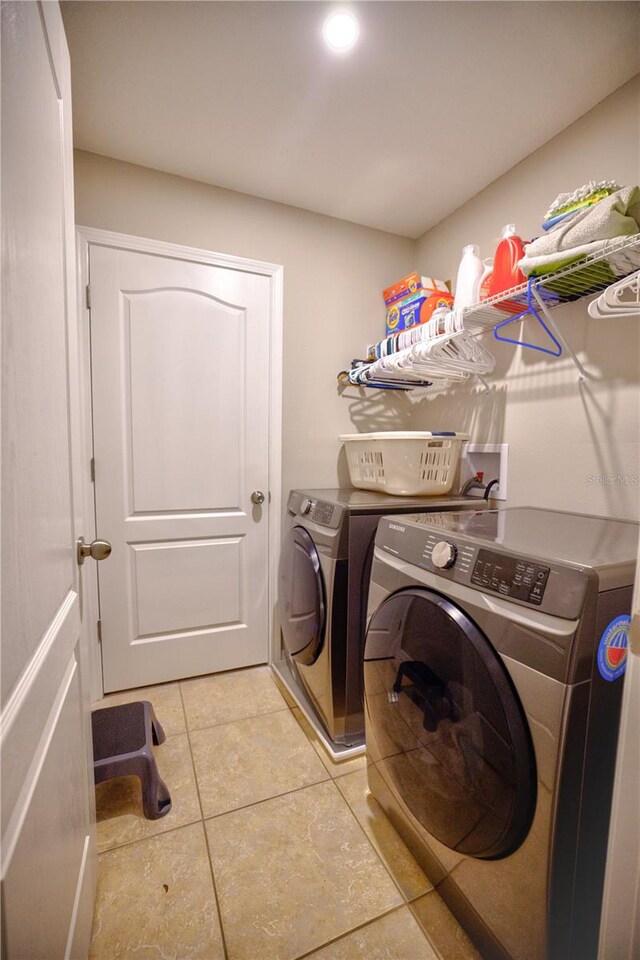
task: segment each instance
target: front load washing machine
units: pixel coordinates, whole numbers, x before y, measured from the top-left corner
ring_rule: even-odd
[[[638,539],[638,524],[529,507],[473,512],[381,518],[377,533],[372,567],[364,663],[367,768],[370,788],[487,960],[596,960],[620,704]]]
[[[300,706],[328,750],[338,760],[364,752],[364,723],[362,689],[362,659],[369,573],[376,525],[382,514],[470,509],[477,511],[486,507],[485,501],[456,495],[435,497],[401,497],[353,489],[292,490],[288,502],[289,527],[283,538],[279,569],[278,602],[284,656],[272,666]]]

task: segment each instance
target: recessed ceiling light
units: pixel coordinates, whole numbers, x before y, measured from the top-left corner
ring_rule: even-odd
[[[344,51],[350,49],[355,43],[358,37],[359,31],[359,25],[357,20],[353,14],[344,11],[332,13],[325,21],[323,27],[323,34],[325,41],[330,48],[337,51]]]

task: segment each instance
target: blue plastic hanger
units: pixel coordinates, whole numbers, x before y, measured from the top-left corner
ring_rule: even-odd
[[[496,340],[526,347],[547,354],[557,357],[561,356],[563,352],[561,344],[553,334],[537,310],[533,302],[533,288],[537,278],[530,277],[527,286],[527,310],[498,323],[494,329],[494,336]],[[498,331],[511,324],[522,319],[529,314],[533,315],[545,331],[550,339],[554,344],[556,349],[552,349],[527,342],[523,340],[515,339],[499,335]]]
[[[431,381],[413,381],[399,380],[397,384],[385,381],[379,381],[367,378],[367,368],[371,366],[371,362],[358,360],[353,360],[350,371],[341,371],[338,375],[338,381],[344,384],[354,385],[374,389],[407,391],[419,387],[425,387],[433,385]],[[355,371],[355,377],[351,378],[350,374],[354,374]]]

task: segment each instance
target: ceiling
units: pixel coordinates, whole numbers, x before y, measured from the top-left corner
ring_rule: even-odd
[[[361,2],[348,4],[360,21],[360,41],[350,53],[333,54],[322,44],[321,23],[336,5],[322,2],[180,2],[76,0],[61,4],[71,54],[75,145],[82,149],[414,238],[419,236],[640,71],[640,4],[632,2]],[[558,189],[571,189],[578,184],[559,184]]]

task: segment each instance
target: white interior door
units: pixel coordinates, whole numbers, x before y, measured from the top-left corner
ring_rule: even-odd
[[[110,562],[99,570],[99,582],[104,688],[110,691],[230,669],[268,660],[268,534],[270,277],[251,272],[91,243],[89,249],[92,372],[97,530],[114,546]],[[266,495],[261,506],[251,503],[254,490]]]
[[[95,883],[95,846],[86,654],[81,637],[81,582],[73,544],[78,531],[74,510],[77,427],[73,194],[69,58],[57,3],[2,3],[2,664],[0,741],[2,773],[2,954],[5,960],[45,960],[87,957]]]

